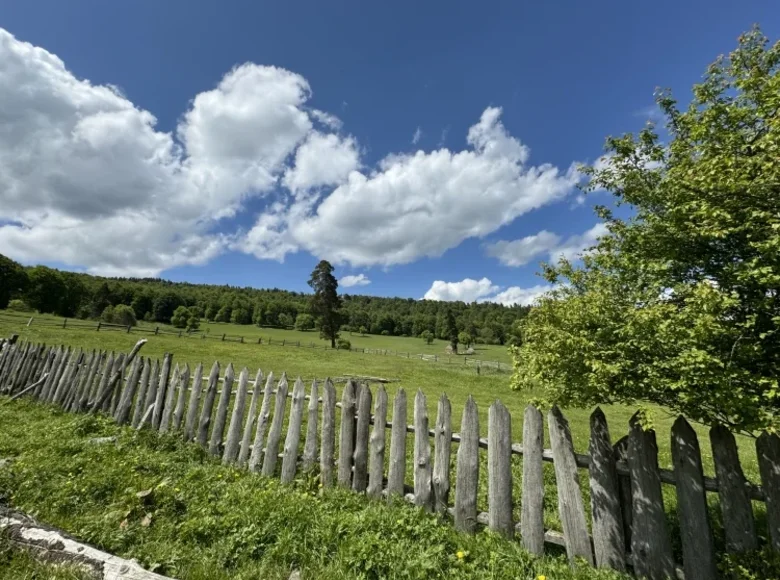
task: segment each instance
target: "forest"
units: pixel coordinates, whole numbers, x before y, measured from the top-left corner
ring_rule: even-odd
[[[107,278],[81,273],[63,271],[40,265],[25,267],[0,254],[0,308],[27,309],[70,318],[92,319],[121,317],[123,323],[134,324],[138,320],[183,326],[196,326],[199,319],[274,327],[294,327],[304,330],[314,329],[315,319],[309,313],[311,295],[279,289],[261,289],[173,282],[160,279]],[[518,322],[527,314],[529,307],[482,303],[448,302],[342,294],[342,330],[389,336],[420,336],[427,332],[440,339],[450,339],[447,317],[450,312],[454,315],[458,331],[466,333],[478,343],[491,344],[517,344],[519,334]],[[182,316],[184,306],[190,315]]]

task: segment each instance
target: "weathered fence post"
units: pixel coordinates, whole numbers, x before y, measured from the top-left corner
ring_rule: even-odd
[[[314,468],[317,458],[317,443],[318,421],[318,385],[316,379],[313,379],[310,390],[310,394],[307,418],[307,428],[304,446],[303,461],[302,468],[304,472],[309,472]]]
[[[257,472],[260,465],[260,461],[263,456],[263,444],[270,417],[270,409],[271,393],[273,386],[274,376],[273,372],[269,372],[263,392],[263,398],[260,411],[258,417],[254,440],[248,465],[250,472]]]
[[[579,477],[574,453],[574,449],[568,422],[557,407],[553,407],[548,414],[548,427],[554,459],[554,464],[558,494],[558,506],[565,539],[567,555],[572,562],[577,556],[585,558],[592,566],[593,557],[580,487]]]
[[[242,466],[246,464],[250,456],[252,444],[252,439],[253,429],[257,415],[257,405],[259,398],[259,394],[261,391],[261,384],[264,378],[262,371],[258,369],[254,382],[252,396],[244,427],[238,458],[238,464]]]
[[[232,387],[234,380],[234,369],[231,362],[226,369],[222,387],[215,417],[214,426],[212,430],[209,446],[209,453],[214,456],[219,457],[222,452],[222,445],[229,404],[232,393]]]
[[[763,488],[766,496],[766,512],[770,544],[774,550],[780,551],[780,436],[764,432],[756,439],[756,449]]]
[[[450,458],[452,437],[451,416],[451,405],[446,395],[442,394],[438,402],[434,441],[434,462],[432,483],[434,498],[434,510],[443,514],[447,513],[450,487]]]
[[[372,396],[370,389],[366,384],[360,384],[357,408],[357,420],[355,437],[354,464],[352,487],[354,491],[363,492],[366,490],[368,477],[368,459],[369,431],[371,414]]]
[[[367,495],[372,498],[379,498],[382,492],[383,482],[384,457],[385,447],[385,435],[387,411],[387,395],[384,386],[380,385],[377,395],[374,412],[374,422],[370,440],[369,477]]]
[[[424,394],[418,388],[414,403],[414,425],[415,429],[414,462],[414,504],[428,511],[432,511],[433,507],[432,472],[430,444],[428,430],[427,400]]]
[[[210,373],[209,379],[205,393],[203,407],[200,416],[198,427],[197,441],[199,445],[205,448],[209,440],[208,434],[211,421],[211,416],[216,395],[216,391],[218,386],[220,368],[219,364],[216,360],[212,366]]]
[[[709,580],[717,578],[716,556],[704,485],[704,478],[699,443],[695,432],[687,421],[680,415],[672,427],[672,445],[671,450],[674,468],[677,497],[677,509],[679,518],[685,580]]]
[[[477,407],[473,398],[470,394],[465,405],[462,417],[460,439],[457,453],[457,457],[454,519],[456,528],[462,532],[473,533],[476,529],[478,483],[479,479],[479,420]]]
[[[173,355],[170,353],[165,353],[164,355],[162,367],[157,385],[154,411],[152,415],[152,427],[155,431],[159,429],[163,411],[163,407],[165,399],[166,391],[168,387],[171,364]]]
[[[329,377],[325,383],[323,391],[322,426],[320,460],[320,479],[324,489],[332,486],[333,480],[335,437],[335,411],[336,395],[334,386]]]
[[[674,577],[675,571],[669,534],[666,523],[657,458],[657,447],[654,431],[645,430],[640,423],[638,415],[634,415],[630,421],[629,448],[628,458],[631,475],[632,504],[633,508],[632,553],[635,574],[640,577],[644,576],[652,580],[663,580]]]
[[[611,442],[606,418],[601,409],[597,408],[590,416],[590,443],[589,450],[591,461],[589,477],[593,523],[593,540],[596,566],[625,571],[625,555],[623,525],[614,451]]]
[[[292,482],[295,476],[297,463],[297,456],[300,439],[303,416],[303,407],[305,399],[305,385],[299,376],[294,384],[290,416],[290,420],[283,450],[283,458],[281,472],[281,479],[282,483],[288,483]]]
[[[392,500],[392,496],[403,497],[404,491],[404,483],[406,468],[406,443],[407,401],[405,391],[399,388],[394,399],[394,403],[391,434],[391,441],[388,476],[387,493],[388,501]]]
[[[181,370],[177,362],[175,366],[172,376],[166,391],[164,406],[162,415],[160,419],[159,431],[164,433],[168,431],[170,427],[173,412],[174,400],[176,393],[176,389],[179,384]]]
[[[350,488],[352,471],[354,444],[355,425],[356,391],[357,385],[353,380],[349,380],[345,386],[342,395],[342,405],[339,448],[339,459],[337,480],[339,485]]]
[[[142,366],[143,358],[137,357],[134,362],[127,383],[120,399],[115,417],[116,422],[120,425],[124,424],[128,421],[135,394],[142,370]]]
[[[190,378],[190,368],[188,363],[186,363],[179,379],[179,388],[177,400],[173,415],[173,430],[177,431],[181,429],[182,423],[184,419],[185,404],[186,404]]]
[[[243,367],[239,379],[238,389],[234,403],[225,446],[223,454],[223,463],[227,464],[232,463],[237,459],[241,434],[241,430],[244,420],[245,403],[249,372],[247,368]]]
[[[508,410],[499,400],[490,405],[488,416],[488,478],[489,528],[509,538],[513,537],[514,533],[512,497],[511,452],[511,417]]]
[[[146,409],[144,405],[146,398],[146,393],[148,389],[152,364],[151,358],[146,357],[140,381],[139,390],[131,424],[132,428],[137,428],[143,414]],[[88,387],[85,391],[85,393],[89,390],[89,384]],[[88,383],[92,380],[88,379]]]
[[[544,512],[543,449],[544,434],[543,429],[543,418],[541,412],[534,406],[528,404],[524,413],[523,436],[523,462],[521,520],[521,529],[522,541],[525,549],[533,554],[542,555],[544,550]]]
[[[202,363],[198,363],[193,376],[192,389],[189,400],[183,436],[184,441],[192,441],[195,433],[197,422],[200,398],[203,387],[203,367]]]
[[[262,475],[270,477],[274,475],[276,465],[278,457],[278,452],[286,407],[286,402],[288,390],[287,378],[284,372],[276,391],[274,413],[265,451],[262,469]]]

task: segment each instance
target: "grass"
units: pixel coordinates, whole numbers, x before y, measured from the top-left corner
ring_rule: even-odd
[[[318,491],[316,479],[301,478],[288,488],[273,480],[226,467],[206,456],[196,445],[184,445],[177,438],[119,428],[104,417],[68,415],[52,407],[21,400],[9,405],[0,404],[0,457],[14,458],[9,467],[0,470],[0,499],[109,552],[137,560],[147,568],[185,580],[236,578],[286,579],[294,568],[300,570],[303,578],[505,578],[534,579],[541,575],[557,580],[616,580],[622,576],[581,566],[571,567],[562,556],[530,557],[518,544],[485,531],[468,537],[412,506],[377,503],[347,491]],[[13,555],[11,562],[21,571],[12,577],[49,577],[30,575],[35,564]],[[116,444],[96,445],[88,443],[92,437],[117,436]]]
[[[0,580],[89,580],[90,576],[81,568],[71,565],[56,564],[38,562],[28,551],[20,550],[13,546],[4,534],[0,534]]]

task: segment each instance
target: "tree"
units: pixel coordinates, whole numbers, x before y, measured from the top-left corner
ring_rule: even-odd
[[[183,300],[177,293],[168,291],[158,296],[154,299],[152,313],[153,316],[156,321],[164,323],[169,323],[174,313],[179,306],[183,305]]]
[[[187,321],[186,330],[191,331],[198,330],[200,325],[200,317],[191,314]]]
[[[434,340],[434,334],[429,330],[424,330],[420,335],[421,339],[422,337],[428,345],[432,344]]]
[[[457,325],[453,311],[448,309],[446,314],[445,321],[446,337],[450,342],[453,351],[457,352],[459,339]]]
[[[314,294],[311,298],[309,310],[317,317],[319,325],[321,338],[331,340],[331,348],[336,348],[336,341],[342,317],[340,311],[342,301],[337,292],[338,282],[332,273],[334,267],[328,262],[322,259],[313,271],[308,284],[314,290]]]
[[[210,321],[214,321],[219,311],[218,305],[214,303],[209,303],[205,310],[205,315],[206,319]]]
[[[116,324],[120,324],[124,326],[137,326],[137,321],[134,310],[130,306],[123,304],[117,304],[113,309],[113,322]]]
[[[56,270],[43,266],[37,266],[28,271],[28,276],[29,282],[27,291],[25,296],[29,305],[40,312],[49,313],[58,313],[62,298],[65,294],[66,288],[64,281],[60,273]]]
[[[285,312],[281,312],[278,317],[278,321],[279,325],[285,328],[288,328],[293,325],[293,320],[291,316]]]
[[[222,306],[218,311],[214,319],[217,322],[230,322],[231,318],[232,310],[229,306]]]
[[[188,308],[184,306],[179,306],[175,311],[171,319],[171,323],[174,327],[179,328],[185,328],[187,325],[189,320],[192,316],[192,314]]]
[[[230,317],[230,321],[235,324],[251,324],[252,319],[250,311],[246,308],[242,307],[232,309]]]
[[[360,326],[359,331],[361,335],[361,336],[365,336],[367,330],[365,326]]]
[[[780,42],[768,48],[767,39],[756,29],[740,37],[738,49],[710,66],[702,83],[693,88],[693,102],[681,111],[668,91],[658,92],[657,99],[670,136],[662,141],[651,124],[638,134],[608,139],[604,163],[584,170],[590,179],[585,191],[608,190],[619,204],[627,204],[635,211],[631,219],[619,219],[603,206],[598,213],[609,230],[578,267],[564,260],[546,268],[546,278],[558,288],[539,302],[522,323],[522,345],[515,349],[515,387],[542,386],[548,401],[563,406],[589,406],[605,403],[653,402],[708,425],[722,424],[747,433],[778,426],[780,355],[780,129],[777,114],[780,103]]]
[[[466,347],[470,347],[472,345],[473,341],[473,337],[466,332],[464,331],[459,333],[458,334],[458,340],[460,344],[464,344]]]
[[[295,327],[297,330],[306,331],[314,329],[315,323],[313,316],[305,313],[300,313],[297,317],[295,321]]]
[[[0,254],[0,310],[7,307],[11,299],[22,294],[26,288],[28,283],[28,278],[27,274],[22,266],[16,262]]]

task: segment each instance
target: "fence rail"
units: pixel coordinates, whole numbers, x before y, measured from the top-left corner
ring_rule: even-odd
[[[110,331],[166,336],[176,336],[180,338],[190,338],[247,344],[332,350],[330,346],[317,344],[313,341],[281,339],[270,337],[260,337],[256,339],[222,333],[209,333],[201,331],[171,330],[158,326],[154,328],[122,325],[103,322],[64,318],[61,322],[54,319],[39,319],[32,316],[15,315],[0,311],[0,322],[23,324],[28,327],[34,324],[38,326],[81,330]],[[375,349],[352,347],[349,352],[382,356],[392,356],[454,366],[459,364],[465,367],[474,369],[478,375],[485,372],[510,373],[513,369],[512,364],[495,361],[474,358],[474,355],[462,355],[418,353],[388,349]]]
[[[324,488],[339,485],[373,497],[401,497],[425,510],[451,515],[458,529],[471,534],[480,524],[508,537],[518,537],[530,553],[541,554],[546,543],[563,546],[570,559],[582,558],[594,565],[633,572],[653,580],[677,576],[692,580],[717,578],[716,551],[706,494],[718,493],[727,552],[754,550],[764,536],[773,550],[780,550],[780,436],[764,432],[755,440],[762,485],[748,483],[739,463],[734,435],[720,426],[709,431],[717,478],[704,477],[697,434],[683,417],[678,418],[671,431],[673,470],[659,469],[656,432],[643,429],[635,415],[628,424],[628,434],[613,443],[605,415],[598,409],[592,415],[589,454],[576,454],[567,420],[556,407],[549,411],[546,420],[551,449],[544,449],[544,416],[532,405],[523,413],[523,445],[511,442],[513,416],[499,400],[489,406],[487,438],[481,438],[477,405],[470,397],[463,408],[460,434],[451,431],[452,406],[443,394],[431,429],[424,392],[414,394],[413,425],[408,425],[406,393],[400,388],[392,402],[392,415],[388,421],[389,401],[383,385],[376,390],[349,379],[338,403],[333,381],[312,382],[308,395],[300,377],[290,387],[285,373],[278,379],[259,370],[253,381],[245,367],[237,375],[231,363],[225,370],[215,361],[207,378],[201,364],[191,374],[189,365],[174,365],[171,353],[161,363],[136,356],[141,342],[127,355],[29,343],[6,343],[0,355],[0,391],[15,399],[26,394],[74,412],[108,413],[120,424],[177,433],[186,441],[195,442],[223,461],[290,483],[300,471],[317,472]],[[543,464],[553,462],[562,531],[544,529]],[[662,485],[675,486],[683,564],[675,563],[662,495]],[[522,455],[522,496],[513,495],[512,455]],[[479,471],[487,465],[487,512],[478,511]],[[578,479],[581,467],[587,469],[591,504],[589,521]],[[765,502],[768,530],[758,530],[751,500]],[[412,470],[407,464],[407,433],[414,433]],[[521,522],[514,521],[512,508],[521,503]]]

